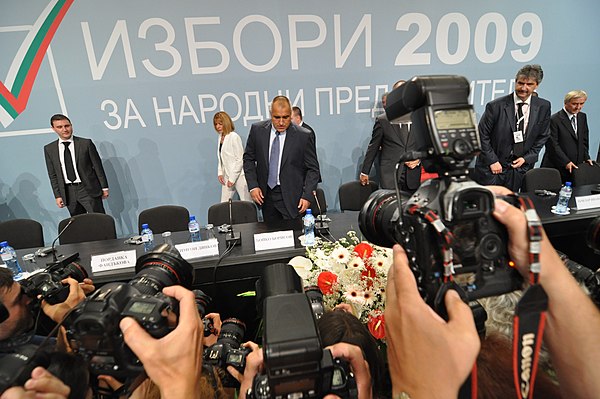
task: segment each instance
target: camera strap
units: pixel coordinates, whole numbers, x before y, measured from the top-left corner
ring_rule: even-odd
[[[430,209],[414,204],[408,208],[408,213],[414,215],[418,216],[425,221],[432,225],[432,226],[438,235],[441,245],[443,258],[444,278],[445,283],[453,281],[454,270],[452,245],[454,241],[454,235],[445,225],[436,213]]]
[[[540,254],[542,235],[542,225],[539,217],[533,206],[531,199],[519,196],[517,197],[526,217],[528,226],[529,256],[529,277],[530,287],[526,290],[516,306],[513,324],[513,363],[514,381],[518,399],[533,398],[534,386],[538,365],[548,304],[548,298],[543,288],[539,283],[539,274],[541,269]]]

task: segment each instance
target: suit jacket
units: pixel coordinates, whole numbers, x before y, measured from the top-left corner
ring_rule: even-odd
[[[478,157],[475,165],[477,180],[480,184],[494,184],[494,176],[491,172],[489,166],[496,162],[500,162],[504,170],[509,170],[513,157],[514,138],[513,133],[516,127],[516,114],[513,93],[488,102],[478,126],[482,150]],[[519,171],[522,175],[534,166],[538,159],[539,153],[549,137],[550,114],[551,106],[550,102],[537,96],[532,96],[530,106],[528,124],[525,134],[523,158],[525,162]]]
[[[88,194],[92,197],[97,197],[102,195],[102,188],[108,188],[108,184],[99,154],[92,140],[73,136],[73,140],[75,148],[75,163],[81,180]],[[44,152],[47,169],[51,185],[55,198],[61,197],[66,203],[66,188],[59,155],[58,139],[44,146]]]
[[[244,150],[240,136],[235,132],[231,132],[225,136],[220,152],[219,149],[220,143],[218,142],[217,150],[218,164],[218,175],[224,176],[225,180],[234,183],[237,181],[240,176],[244,177],[243,164],[243,154]]]
[[[401,155],[408,151],[415,150],[415,144],[414,135],[410,134],[407,124],[390,124],[385,113],[378,116],[374,125],[371,139],[366,152],[362,168],[361,173],[368,175],[374,160],[381,147],[380,162],[380,168],[381,178],[380,187],[387,189],[394,189],[395,185],[394,181],[395,167],[399,160]],[[418,188],[420,184],[421,167],[409,169],[404,165],[401,166],[407,170],[406,183],[409,189],[413,190]]]
[[[281,156],[281,164],[279,172],[280,185],[285,206],[290,216],[295,217],[299,215],[297,206],[301,198],[313,203],[313,191],[316,190],[319,177],[319,167],[314,140],[309,131],[301,127],[290,124],[286,132],[285,142]],[[259,187],[266,196],[269,165],[269,154],[270,136],[272,125],[270,120],[254,123],[251,127],[243,158],[243,166],[249,190]]]
[[[545,151],[541,166],[558,169],[564,182],[571,180],[571,175],[565,167],[570,161],[577,165],[587,160],[591,159],[589,153],[589,131],[586,114],[582,112],[577,113],[577,134],[575,133],[568,115],[564,109],[563,109],[552,115],[550,123],[550,139],[546,142]]]

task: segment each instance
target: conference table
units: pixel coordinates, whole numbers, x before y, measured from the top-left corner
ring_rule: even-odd
[[[234,225],[234,230],[240,233],[242,244],[235,247],[226,257],[212,256],[188,260],[194,269],[194,288],[200,289],[214,299],[207,310],[221,313],[222,318],[235,317],[244,321],[248,327],[246,339],[254,339],[259,323],[254,296],[239,295],[255,290],[255,283],[266,265],[279,262],[286,263],[293,257],[305,255],[305,249],[298,238],[302,235],[302,220],[294,220],[272,223],[260,222]],[[575,261],[594,268],[600,265],[600,258],[585,245],[585,233],[591,221],[600,215],[600,209],[576,210],[574,196],[588,195],[595,186],[575,187],[573,197],[570,204],[571,211],[570,215],[556,215],[551,212],[551,207],[557,202],[557,196],[547,197],[529,193],[546,231],[556,248],[568,254]],[[135,249],[137,257],[144,254],[143,246],[124,243],[126,238],[119,239],[59,245],[56,252],[62,256],[68,256],[74,253],[79,253],[79,262],[98,286],[108,282],[119,281],[128,282],[136,274],[133,267],[100,273],[91,273],[91,256]],[[341,237],[351,230],[355,231],[361,236],[358,220],[359,212],[352,211],[337,213],[330,213],[329,232],[324,238],[333,240]],[[262,251],[256,251],[254,245],[254,234],[292,230],[294,237],[294,247]],[[212,230],[202,230],[202,239],[217,237],[219,245],[219,254],[223,254],[227,247],[224,233],[218,233],[216,228]],[[26,271],[45,267],[46,262],[51,259],[36,257],[35,262],[20,262]],[[171,238],[174,244],[189,242],[190,238],[188,231],[172,232]],[[20,258],[24,255],[34,252],[35,249],[17,250]],[[163,242],[160,234],[155,234],[155,245]]]

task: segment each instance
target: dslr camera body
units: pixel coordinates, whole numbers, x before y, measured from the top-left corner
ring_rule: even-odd
[[[32,298],[37,300],[39,296],[48,303],[52,305],[64,302],[68,296],[70,288],[68,284],[63,284],[62,280],[66,278],[71,277],[82,283],[84,279],[88,277],[86,270],[80,265],[74,261],[78,258],[79,254],[74,254],[58,262],[52,263],[44,270],[32,275],[26,279],[20,281],[24,294]]]
[[[235,318],[229,318],[224,320],[221,327],[221,331],[216,342],[212,346],[205,348],[203,355],[204,364],[218,367],[225,370],[229,364],[242,373],[244,372],[246,356],[253,350],[242,346],[242,342],[245,332],[246,327],[242,321]],[[224,387],[239,387],[239,382],[232,377],[228,372],[224,372],[221,381]]]
[[[319,398],[331,393],[344,398],[357,398],[358,393],[354,377],[345,361],[333,358],[330,351],[322,347],[310,299],[304,292],[300,278],[291,266],[282,264],[274,264],[266,267],[261,279],[257,281],[257,305],[262,304],[262,312],[264,324],[263,343],[264,365],[265,373],[255,376],[252,387],[246,397],[263,399],[272,398]]]
[[[398,190],[379,190],[372,194],[360,212],[359,225],[366,238],[378,245],[391,246],[396,242],[403,244],[423,298],[435,308],[442,299],[435,297],[451,275],[464,292],[467,301],[509,292],[521,288],[522,279],[517,270],[511,266],[506,244],[507,240],[506,230],[492,215],[495,197],[491,190],[469,179],[468,165],[481,149],[473,107],[468,103],[469,83],[464,77],[449,75],[415,77],[390,93],[387,98],[386,114],[392,124],[411,112],[412,127],[410,134],[415,135],[416,150],[405,154],[399,160],[399,166],[406,160],[420,159],[426,171],[438,173],[439,177],[425,181],[410,198],[403,197]]]
[[[73,310],[65,320],[67,335],[72,347],[86,359],[90,365],[90,369],[94,375],[105,374],[125,378],[137,376],[143,372],[143,366],[132,351],[126,345],[119,327],[120,320],[125,317],[133,317],[152,337],[159,338],[165,336],[175,327],[169,323],[167,311],[172,310],[177,312],[178,306],[176,301],[161,292],[164,287],[178,285],[190,289],[193,282],[193,268],[179,253],[174,247],[168,244],[161,244],[152,251],[138,258],[136,265],[136,275],[129,283],[117,282],[104,285]]]

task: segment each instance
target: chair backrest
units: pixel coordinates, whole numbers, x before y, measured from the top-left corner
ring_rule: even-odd
[[[558,192],[562,185],[560,173],[557,169],[551,168],[545,168],[535,168],[530,170],[525,173],[521,189],[522,192],[532,192],[539,189],[549,190],[554,192]]]
[[[154,234],[160,234],[166,231],[187,231],[189,219],[189,212],[185,207],[173,205],[164,205],[146,209],[140,213],[138,219],[138,232],[141,231],[142,224],[147,223]]]
[[[327,213],[327,205],[325,196],[324,192],[322,188],[317,188],[316,191],[316,196],[319,204],[317,205],[316,201],[315,200],[311,200],[311,209],[313,216],[317,216],[321,214],[319,207],[320,206],[322,212],[325,214]]]
[[[339,187],[338,192],[340,203],[340,208],[342,211],[346,210],[359,211],[367,200],[372,192],[376,191],[378,187],[377,183],[371,181],[367,186],[363,186],[360,181],[352,181],[343,184]]]
[[[44,246],[43,229],[41,224],[35,220],[25,219],[14,219],[0,223],[0,242],[7,241],[13,248],[18,249],[40,247]]]
[[[116,234],[115,222],[112,216],[100,213],[90,213],[79,215],[60,221],[57,232],[61,232],[67,225],[72,218],[73,222],[63,233],[59,238],[60,244],[66,244],[113,239],[117,239]]]
[[[590,184],[600,184],[600,165],[597,164],[591,165],[587,163],[582,163],[572,172],[573,180],[573,185],[576,186]]]
[[[257,209],[253,202],[249,201],[234,200],[232,203],[232,219],[234,224],[258,222]],[[208,210],[208,223],[217,226],[224,224],[229,224],[229,202],[223,202],[212,205]]]

